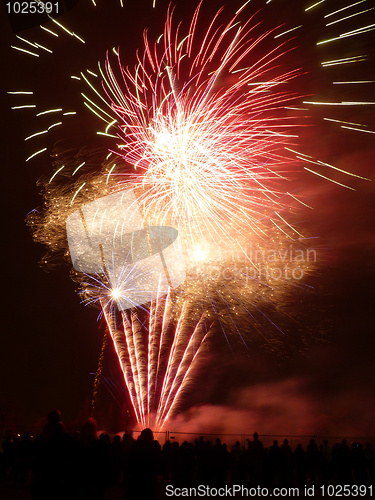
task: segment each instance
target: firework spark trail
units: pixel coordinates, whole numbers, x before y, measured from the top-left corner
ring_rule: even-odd
[[[139,397],[141,406],[141,411],[142,419],[145,426],[147,412],[146,411],[147,407],[146,403],[147,399],[147,376],[145,358],[145,348],[142,335],[140,322],[138,317],[136,311],[132,311],[131,316],[131,320],[133,336],[135,358],[136,362],[136,376],[138,380],[139,393]]]
[[[163,314],[163,323],[160,329],[160,322],[157,316],[162,310],[161,301],[152,306],[149,323],[149,329],[145,342],[141,329],[141,323],[136,311],[122,312],[123,331],[118,329],[116,325],[116,308],[112,308],[112,311],[101,302],[105,319],[118,356],[137,421],[144,427],[154,421],[156,428],[160,430],[165,421],[165,415],[169,413],[174,403],[175,395],[179,392],[193,361],[196,357],[207,335],[204,333],[205,319],[203,314],[191,333],[186,331],[184,305],[174,330],[173,337],[163,341],[161,339],[163,332],[164,336],[168,327],[164,322],[167,318],[170,306],[167,298]],[[156,394],[158,390],[161,392],[156,409]],[[168,358],[167,363],[164,357],[168,350]],[[159,350],[157,342],[159,336],[160,338]],[[145,353],[147,342],[149,351]],[[162,344],[164,353],[160,354]],[[158,384],[163,387],[158,389]],[[160,332],[158,336],[158,324]]]
[[[159,414],[164,405],[164,403],[168,389],[170,380],[171,372],[173,369],[174,364],[178,355],[178,349],[181,339],[181,330],[184,324],[184,317],[186,306],[184,302],[182,311],[177,323],[173,340],[172,345],[169,352],[168,360],[162,386],[157,410],[157,414]]]
[[[171,404],[168,411],[163,417],[161,421],[160,430],[164,425],[167,420],[171,415],[176,406],[181,394],[185,387],[186,381],[187,381],[191,371],[195,365],[196,359],[200,351],[198,347],[185,373],[175,394]],[[209,329],[202,339],[199,347],[203,345],[209,334],[213,325],[211,325]]]
[[[163,305],[166,305],[166,298],[161,298],[158,293],[157,299],[151,302],[150,306],[149,329],[149,338],[148,361],[148,415],[150,415],[154,405],[157,382],[157,377],[159,358],[159,344],[163,325],[163,321],[157,319],[163,316]],[[168,289],[168,296],[170,293],[170,286]]]
[[[151,412],[151,403],[152,405],[151,396],[151,381],[153,369],[154,349],[155,335],[155,331],[154,327],[156,318],[155,317],[157,306],[157,299],[150,302],[149,323],[148,349],[147,358],[147,415],[149,416]],[[148,416],[148,427],[150,424]]]
[[[188,338],[188,342],[178,365],[175,369],[170,371],[170,376],[171,380],[167,383],[167,387],[166,393],[168,394],[159,411],[158,411],[156,424],[162,428],[165,420],[162,416],[169,413],[168,409],[173,405],[174,395],[182,383],[185,374],[189,368],[192,362],[192,358],[194,357],[194,343],[198,342],[198,351],[204,336],[202,333],[202,339],[198,340],[200,331],[203,331],[203,327],[205,323],[205,316],[203,313],[193,332]],[[177,364],[178,360],[176,359],[171,365]]]
[[[133,395],[134,399],[137,403],[137,416],[137,421],[143,423],[143,415],[141,411],[142,407],[141,402],[139,381],[137,367],[137,360],[135,352],[134,336],[131,323],[131,319],[123,313],[123,325],[125,333],[126,345],[130,361],[130,370],[134,381],[133,390]]]
[[[157,360],[156,381],[155,392],[162,376],[162,365],[166,356],[168,352],[168,342],[167,333],[170,323],[171,314],[172,310],[172,301],[171,290],[169,287],[167,296],[166,296],[164,309],[161,326],[161,329],[159,337],[159,344],[157,352],[158,362]]]
[[[112,312],[108,311],[103,303],[101,303],[103,313],[118,357],[123,374],[126,386],[128,390],[131,401],[137,421],[141,422],[141,416],[139,412],[139,407],[134,398],[135,391],[133,377],[134,372],[129,365],[129,359],[132,360],[128,346],[125,347],[124,340],[124,334],[116,328],[116,322]]]

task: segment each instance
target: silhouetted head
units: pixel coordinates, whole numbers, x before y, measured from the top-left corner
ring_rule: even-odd
[[[61,415],[60,411],[56,410],[54,410],[50,412],[47,417],[48,421],[51,426],[57,426],[61,421]]]
[[[152,442],[154,439],[153,433],[151,429],[150,428],[147,428],[143,429],[140,435],[140,440],[144,442]]]
[[[273,443],[274,446],[278,446],[278,441],[276,440],[274,440]]]
[[[120,435],[116,435],[115,437],[114,435],[113,442],[115,443],[119,443],[121,442],[121,438]]]
[[[91,418],[89,418],[83,426],[82,425],[80,440],[81,440],[83,444],[88,444],[97,439],[97,427],[95,419]]]
[[[257,440],[259,436],[257,432],[256,431],[253,435],[254,440]]]
[[[123,441],[126,441],[128,439],[133,439],[133,431],[125,431],[125,433],[123,435]]]
[[[284,445],[287,446],[289,442],[288,439],[284,439]]]

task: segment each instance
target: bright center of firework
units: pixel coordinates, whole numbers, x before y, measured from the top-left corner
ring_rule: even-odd
[[[159,161],[167,165],[175,167],[177,161],[177,164],[186,164],[189,155],[187,153],[190,144],[189,143],[190,138],[187,127],[180,124],[179,121],[171,120],[171,123],[160,123],[157,130],[153,131],[155,143],[155,149],[159,156]]]
[[[194,259],[198,261],[201,261],[205,259],[206,257],[206,253],[203,249],[199,248],[196,248],[193,254]]]
[[[120,290],[118,289],[113,289],[111,292],[111,296],[113,299],[117,299],[120,298],[121,294]]]

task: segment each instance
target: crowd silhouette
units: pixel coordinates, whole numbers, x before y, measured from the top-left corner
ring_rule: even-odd
[[[103,500],[108,487],[123,487],[126,500],[154,500],[164,497],[165,488],[169,484],[179,488],[206,485],[217,488],[227,485],[242,485],[246,487],[303,487],[307,485],[369,485],[375,482],[375,455],[370,443],[364,445],[354,442],[349,445],[345,439],[331,447],[327,439],[319,446],[312,438],[305,450],[300,443],[293,451],[287,438],[280,446],[277,439],[266,449],[256,432],[244,447],[238,440],[230,449],[218,438],[214,443],[201,437],[193,443],[185,441],[181,444],[168,440],[162,445],[156,440],[151,429],[144,429],[136,440],[130,431],[112,438],[107,434],[97,435],[96,421],[90,417],[80,431],[72,435],[66,432],[59,411],[52,411],[42,432],[33,440],[28,433],[21,438],[7,437],[2,444],[2,452],[0,456],[0,481],[10,481],[18,485],[30,485],[32,500]]]

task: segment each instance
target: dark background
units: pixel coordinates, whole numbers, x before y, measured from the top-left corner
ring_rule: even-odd
[[[85,45],[49,23],[47,27],[59,33],[58,39],[35,27],[15,32],[20,26],[10,23],[4,6],[0,9],[1,37],[1,123],[2,309],[0,347],[0,425],[10,421],[20,430],[28,429],[53,408],[60,408],[65,424],[72,423],[89,403],[105,328],[97,318],[99,312],[81,305],[66,264],[47,274],[39,265],[44,249],[33,241],[25,222],[27,214],[42,203],[36,183],[39,178],[53,174],[51,152],[58,140],[61,147],[110,147],[108,140],[97,136],[95,131],[104,129],[84,106],[79,92],[87,90],[69,76],[86,69],[97,70],[96,62],[105,60],[105,51],[121,45],[123,61],[135,65],[134,51],[142,45],[142,31],[148,26],[151,40],[162,32],[167,2],[157,0],[155,10],[150,0],[129,2],[121,9],[116,1],[99,2],[96,8],[88,1],[80,1],[58,20],[85,39]],[[263,349],[255,339],[245,348],[234,335],[230,336],[231,350],[222,335],[212,343],[196,384],[185,400],[184,412],[174,424],[184,430],[235,432],[286,433],[375,436],[374,359],[375,350],[374,305],[374,191],[372,183],[327,170],[321,172],[357,189],[353,192],[312,175],[298,167],[292,182],[297,191],[314,210],[300,210],[305,229],[317,238],[318,262],[309,293],[296,293],[289,299],[288,310],[300,325],[279,318],[287,333],[280,353]],[[374,80],[374,31],[319,47],[315,42],[375,22],[372,12],[345,21],[332,28],[325,28],[323,15],[350,3],[330,0],[310,12],[303,12],[309,2],[273,0],[270,4],[255,0],[244,11],[245,17],[259,10],[263,30],[285,23],[285,30],[303,23],[303,28],[294,32],[297,49],[286,56],[285,67],[301,67],[306,72],[292,88],[311,101],[375,101],[374,84],[332,85],[332,81],[355,80]],[[374,105],[357,106],[308,106],[297,150],[364,177],[374,178],[374,134],[345,130],[335,123],[322,120],[326,117],[367,125],[369,130],[375,130]],[[105,353],[103,379],[98,396],[98,408],[103,413],[114,413],[110,425],[118,426],[118,416],[126,410],[126,399],[117,362],[109,345]],[[10,110],[23,103],[35,103],[38,111],[61,107],[66,111],[77,111],[77,115],[64,119],[64,124],[43,136],[24,142],[24,138],[57,121],[48,115],[36,117],[36,109]],[[11,44],[33,50],[15,37],[17,35],[46,45],[54,54],[39,50],[39,59],[12,49]],[[353,56],[367,54],[366,62],[322,69],[321,61]],[[208,0],[203,5],[202,20],[209,19],[222,3]],[[176,19],[191,17],[193,7],[177,0]],[[7,91],[32,90],[33,96],[7,95]],[[49,150],[25,163],[26,158],[44,146]],[[308,338],[308,348],[299,346],[298,335]],[[232,2],[227,12],[233,13],[242,3]],[[362,9],[372,6],[366,1]]]

